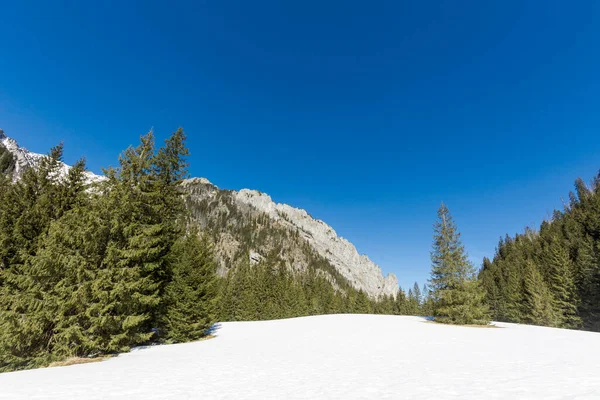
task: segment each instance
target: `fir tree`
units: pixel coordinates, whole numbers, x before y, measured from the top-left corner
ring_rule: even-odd
[[[365,314],[372,313],[371,304],[369,300],[368,296],[363,290],[359,290],[356,299],[355,307],[353,311],[355,313],[361,314]]]
[[[560,243],[557,239],[553,239],[549,245],[549,250],[548,264],[550,275],[550,285],[555,311],[556,309],[558,319],[556,324],[558,327],[575,328],[580,326],[581,320],[577,314],[577,305],[579,301],[577,298],[573,268],[568,252]]]
[[[49,244],[47,239],[52,227],[64,215],[79,204],[79,199],[84,193],[84,162],[78,162],[64,180],[59,173],[63,149],[61,145],[52,149],[48,156],[42,158],[38,168],[27,170],[21,180],[11,186],[5,195],[14,202],[2,212],[2,240],[7,246],[2,255],[3,264],[0,299],[0,364],[5,365],[7,370],[29,368],[46,364],[53,358],[52,350],[58,303],[52,294],[60,280],[62,269],[57,270],[47,263],[43,262],[40,256]]]
[[[421,289],[416,281],[413,286],[413,288],[412,292],[414,296],[416,304],[417,313],[419,312],[421,307],[423,298],[422,299],[422,294]]]
[[[524,313],[526,316],[526,322],[532,324],[539,325],[554,326],[556,322],[556,314],[553,308],[553,301],[552,296],[537,267],[532,261],[527,261],[526,272],[524,283],[524,301],[525,308]]]
[[[484,293],[475,277],[474,268],[468,259],[455,224],[447,207],[442,203],[438,211],[438,220],[434,226],[434,236],[433,249],[431,253],[432,267],[430,283],[432,294],[435,320],[440,322],[458,324],[487,324],[489,319],[487,308],[484,303]]]
[[[396,296],[395,303],[394,314],[399,315],[406,315],[408,314],[407,307],[407,301],[405,292],[403,291],[401,287],[400,287]]]
[[[196,340],[206,335],[209,330],[216,320],[217,283],[216,268],[212,251],[212,246],[204,234],[200,239],[197,231],[191,231],[182,239],[175,244],[173,251],[173,278],[166,288],[166,307],[165,324],[166,334],[169,340],[177,342]]]
[[[409,288],[408,294],[407,295],[406,310],[406,314],[409,315],[418,315],[419,313],[419,306],[417,298],[414,293],[412,288]]]

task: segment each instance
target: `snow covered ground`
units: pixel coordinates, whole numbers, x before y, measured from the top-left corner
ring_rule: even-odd
[[[509,324],[497,324],[503,329],[458,327],[434,324],[417,317],[358,315],[332,315],[273,321],[222,323],[217,338],[200,342],[140,349],[100,363],[0,374],[0,398],[13,400],[36,399],[144,399],[436,399],[511,399],[600,399],[600,334]]]

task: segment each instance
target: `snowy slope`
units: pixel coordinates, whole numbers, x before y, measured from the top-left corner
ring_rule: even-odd
[[[274,321],[223,323],[215,339],[193,343],[140,349],[100,363],[0,374],[0,398],[13,400],[30,399],[286,399],[511,399],[600,399],[600,334],[501,323],[502,329],[458,327],[433,324],[416,317],[357,315],[331,315]]]

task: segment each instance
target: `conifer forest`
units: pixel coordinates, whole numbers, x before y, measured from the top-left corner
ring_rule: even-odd
[[[280,251],[273,251],[257,262],[251,262],[248,248],[241,261],[218,275],[213,248],[215,226],[199,230],[180,185],[188,178],[186,135],[180,128],[158,148],[152,131],[140,138],[140,143],[121,152],[116,167],[104,169],[104,179],[92,182],[87,181],[85,160],[78,161],[65,175],[61,173],[63,145],[54,146],[35,168],[28,168],[19,179],[12,178],[16,160],[0,145],[0,365],[0,372],[33,368],[71,357],[93,357],[125,352],[137,345],[194,341],[210,334],[216,322],[278,319],[313,315],[346,313],[432,316],[435,322],[465,325],[487,325],[491,320],[595,331],[600,331],[600,176],[589,187],[579,178],[567,204],[538,228],[530,227],[520,234],[501,237],[493,259],[483,259],[481,266],[473,265],[461,240],[458,227],[446,205],[441,204],[433,229],[430,279],[426,284],[398,290],[397,295],[374,298],[340,277],[325,273],[316,261],[302,269],[286,268]]]

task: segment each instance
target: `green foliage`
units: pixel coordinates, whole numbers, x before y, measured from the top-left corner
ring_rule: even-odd
[[[12,174],[15,168],[16,161],[14,156],[2,145],[0,143],[0,174],[5,174],[9,176]]]
[[[403,292],[399,292],[396,298],[388,295],[376,300],[369,298],[365,292],[349,287],[338,290],[320,269],[310,266],[304,271],[291,271],[284,266],[281,260],[274,257],[267,257],[265,260],[255,265],[245,262],[230,270],[227,275],[221,282],[219,309],[219,319],[223,321],[266,320],[312,315],[340,313],[406,314],[406,300]]]
[[[37,167],[27,170],[17,183],[5,176],[0,177],[0,367],[4,371],[42,366],[54,360],[72,356],[80,357],[126,351],[132,346],[166,338],[172,341],[192,340],[204,335],[214,320],[216,288],[215,268],[208,241],[191,234],[184,236],[186,217],[184,200],[179,185],[187,175],[185,136],[180,128],[156,151],[152,132],[142,137],[138,146],[127,149],[119,159],[119,166],[105,171],[106,179],[89,188],[85,181],[85,161],[78,161],[65,176],[61,175],[62,145],[53,148]]]
[[[524,233],[501,239],[493,260],[484,260],[479,276],[487,294],[487,299],[495,319],[510,322],[521,322],[567,328],[579,328],[600,331],[600,256],[597,251],[600,240],[600,175],[594,181],[590,189],[580,178],[575,183],[575,191],[569,195],[570,200],[563,211],[555,211],[550,221],[543,221],[538,232],[527,228]]]
[[[210,328],[216,321],[216,306],[218,287],[215,263],[211,245],[206,235],[199,236],[197,231],[193,230],[175,244],[172,255],[173,277],[166,288],[165,336],[171,341],[180,342],[196,340],[206,335]]]
[[[552,296],[542,277],[535,264],[528,262],[526,268],[523,290],[524,292],[524,304],[525,308],[523,313],[526,322],[532,324],[538,325],[553,326],[556,321],[556,313],[553,306]]]
[[[436,321],[454,324],[487,324],[489,320],[488,310],[484,302],[485,294],[475,277],[475,271],[468,258],[460,239],[460,235],[447,207],[442,203],[438,211],[438,220],[434,226],[434,234],[433,249],[431,253],[432,267],[430,283],[432,300],[432,310]],[[413,294],[418,301],[417,295]]]
[[[5,184],[3,195],[4,199],[10,202],[0,204],[0,236],[5,247],[3,247],[0,294],[0,366],[5,365],[2,369],[27,368],[45,364],[52,358],[51,348],[58,305],[56,291],[63,272],[61,268],[55,268],[52,258],[47,256],[48,248],[56,231],[55,223],[69,213],[80,204],[80,198],[84,195],[83,174],[85,167],[83,161],[77,163],[65,179],[60,179],[58,174],[62,157],[62,144],[52,149],[48,156],[41,160],[38,170],[28,170],[19,182],[12,184]]]

